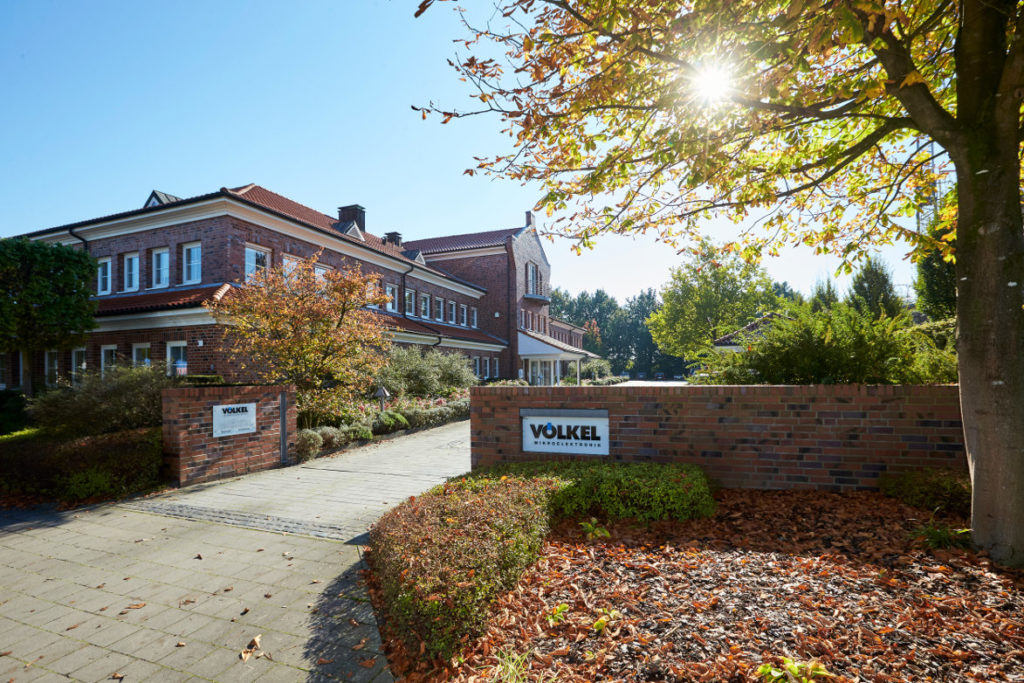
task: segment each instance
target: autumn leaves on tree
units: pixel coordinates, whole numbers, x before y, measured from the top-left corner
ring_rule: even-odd
[[[229,351],[236,361],[262,381],[296,385],[299,414],[336,414],[345,402],[366,389],[387,361],[390,344],[381,316],[365,308],[369,305],[382,305],[388,300],[379,287],[379,275],[363,273],[358,267],[346,269],[317,269],[315,255],[309,259],[290,261],[287,265],[258,271],[220,300],[206,305],[219,322],[225,323]]]

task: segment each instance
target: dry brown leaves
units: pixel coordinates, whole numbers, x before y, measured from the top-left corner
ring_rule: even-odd
[[[468,646],[459,665],[418,666],[394,639],[388,644],[391,666],[410,680],[487,681],[502,652],[529,653],[529,680],[590,681],[754,681],[759,664],[786,656],[801,660],[819,659],[839,681],[1024,681],[1024,581],[1021,574],[1000,569],[974,553],[924,550],[910,536],[928,516],[875,493],[851,493],[723,491],[716,496],[720,510],[714,518],[683,523],[659,523],[643,529],[625,524],[610,526],[611,540],[584,543],[578,526],[566,522],[549,537],[540,561],[493,607],[488,633]],[[549,619],[562,604],[567,605],[558,617]]]

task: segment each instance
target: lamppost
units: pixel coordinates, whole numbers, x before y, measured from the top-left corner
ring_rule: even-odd
[[[390,398],[390,394],[385,387],[380,386],[373,396],[379,399],[381,413],[384,411],[384,405],[386,400]]]

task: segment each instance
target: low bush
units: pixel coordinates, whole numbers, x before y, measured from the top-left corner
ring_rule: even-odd
[[[879,480],[879,488],[883,494],[900,500],[908,505],[941,514],[951,514],[966,518],[970,516],[971,502],[971,484],[969,476],[966,472],[943,469],[922,469],[902,472],[897,474],[883,473]]]
[[[190,386],[216,386],[226,384],[224,379],[221,375],[203,374],[189,374],[177,378],[178,383]]]
[[[524,379],[502,379],[500,380],[496,380],[488,383],[487,386],[507,386],[524,387],[529,386],[529,382]]]
[[[422,644],[426,656],[448,658],[455,653],[464,637],[479,635],[485,624],[489,606],[501,592],[513,588],[524,570],[535,561],[549,528],[545,502],[558,486],[551,480],[508,479],[504,481],[490,481],[473,489],[449,485],[396,507],[377,522],[370,531],[370,559],[386,605],[388,625],[405,640],[411,651],[418,652]]]
[[[161,390],[174,385],[174,381],[165,375],[161,365],[151,366],[117,366],[107,369],[103,375],[98,372],[83,373],[80,383],[75,385],[63,384],[32,399],[28,408],[29,414],[39,426],[50,432],[71,436],[88,435],[162,425]]]
[[[348,440],[344,431],[335,427],[325,426],[315,430],[322,439],[322,449],[327,450],[337,449],[345,445]]]
[[[684,519],[712,515],[715,507],[704,475],[698,468],[686,465],[627,465],[575,462],[505,465],[456,478],[391,510],[370,530],[371,564],[381,590],[389,627],[415,652],[422,650],[429,657],[451,658],[465,638],[480,634],[490,605],[502,591],[509,590],[534,560],[551,523],[560,517],[595,516],[591,523],[599,529],[597,519]]]
[[[400,412],[393,410],[385,410],[377,415],[371,427],[372,434],[379,435],[386,434],[409,428],[410,424],[406,417]]]
[[[11,390],[0,390],[0,436],[19,431],[27,427],[29,423],[29,419],[26,409],[26,400],[23,392]]]
[[[316,457],[322,449],[324,442],[322,437],[316,430],[310,429],[302,429],[297,432],[294,446],[297,459],[301,462],[305,462]]]
[[[398,397],[407,395],[424,397],[433,396],[448,396],[455,392],[477,384],[477,379],[474,375],[468,358],[459,354],[445,354],[433,349],[424,350],[419,347],[393,347],[388,363],[378,376],[377,383],[384,388],[393,396]]]
[[[68,438],[46,433],[38,429],[26,430],[0,438],[0,489],[6,493],[36,496],[70,503],[90,499],[121,497],[159,485],[162,460],[161,430],[143,428],[107,434]]]

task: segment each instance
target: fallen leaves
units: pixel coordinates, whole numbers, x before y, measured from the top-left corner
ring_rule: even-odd
[[[261,643],[262,633],[252,638],[246,647],[240,652],[239,657],[244,663],[253,657],[258,659],[264,657],[273,662],[273,658],[269,652],[262,650]]]

